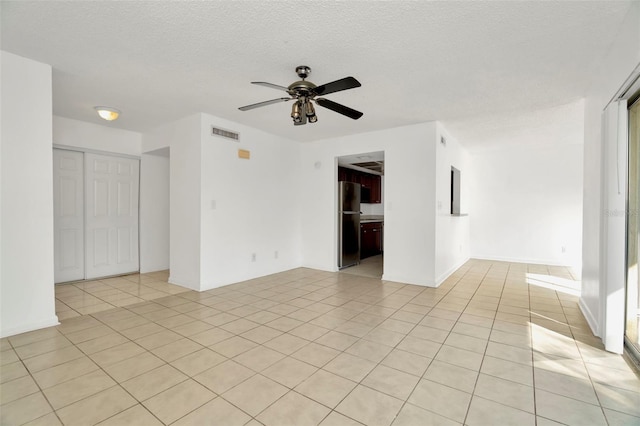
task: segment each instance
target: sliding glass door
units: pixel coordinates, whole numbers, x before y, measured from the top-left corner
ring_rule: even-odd
[[[640,99],[636,99],[629,108],[628,185],[627,243],[627,269],[626,292],[626,315],[625,342],[630,351],[637,357],[640,355],[640,290],[639,272],[640,250],[640,187],[639,183],[640,173]]]

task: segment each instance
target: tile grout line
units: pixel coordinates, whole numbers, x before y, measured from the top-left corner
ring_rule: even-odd
[[[536,372],[534,354],[535,353],[533,339],[533,334],[531,314],[532,307],[531,306],[531,286],[527,281],[527,291],[529,303],[529,323],[528,327],[529,331],[529,338],[531,354],[532,376],[533,395],[534,411],[534,419],[536,426],[538,423],[537,403]],[[527,271],[529,269],[527,265]]]
[[[490,341],[491,333],[490,333],[488,338],[480,365],[478,368],[478,374],[477,374],[473,389],[471,393],[471,397],[462,423],[466,424],[474,397],[475,396],[475,392],[480,376],[485,357],[486,357],[486,352]],[[501,286],[500,296],[492,322],[491,332],[493,329],[493,325],[495,324],[497,313],[498,308],[500,304],[504,290],[506,279],[508,275],[509,267]],[[489,267],[478,285],[478,289],[482,286],[482,282],[485,280],[491,269],[491,267]],[[478,290],[476,289],[475,295]]]
[[[19,362],[21,363],[38,389],[38,391],[28,395],[26,395],[18,399],[19,400],[25,397],[30,396],[36,393],[40,393],[48,405],[51,409],[51,411],[41,416],[30,420],[26,423],[45,417],[51,413],[53,413],[62,425],[62,421],[58,415],[57,411],[53,407],[51,403],[47,397],[44,393],[39,383],[36,381],[31,372],[25,364],[23,360],[17,353],[12,343],[7,338],[7,341],[10,345],[12,350],[15,352]]]

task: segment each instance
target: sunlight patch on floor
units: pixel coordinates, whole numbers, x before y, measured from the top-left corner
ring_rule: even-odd
[[[526,273],[526,280],[527,284],[550,289],[575,296],[581,296],[581,281],[573,280],[550,275],[531,273]]]

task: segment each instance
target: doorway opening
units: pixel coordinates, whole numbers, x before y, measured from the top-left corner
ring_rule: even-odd
[[[338,170],[337,174],[338,190],[338,268],[344,273],[380,279],[383,275],[384,249],[384,151],[379,151],[338,157]]]
[[[141,157],[141,182],[140,205],[140,270],[141,274],[163,272],[168,277],[170,262],[170,177],[171,151],[169,147],[143,153]]]

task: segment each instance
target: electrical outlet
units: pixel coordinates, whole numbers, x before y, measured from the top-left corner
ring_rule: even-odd
[[[561,252],[564,253],[566,253],[566,246],[562,246],[561,248]]]
[[[256,262],[256,253],[252,253],[251,260],[252,262]]]

